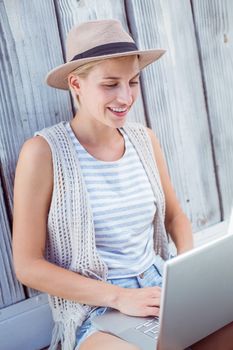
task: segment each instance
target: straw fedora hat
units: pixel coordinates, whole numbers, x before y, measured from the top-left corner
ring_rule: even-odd
[[[135,55],[138,55],[140,70],[158,59],[165,53],[165,50],[161,49],[138,50],[138,49],[133,39],[123,28],[121,24],[118,20],[110,19],[100,20],[88,21],[72,28],[67,36],[66,45],[66,59],[67,63],[58,66],[50,71],[47,75],[45,80],[47,84],[55,88],[67,90],[69,89],[67,80],[68,74],[80,66],[92,61],[103,59]]]

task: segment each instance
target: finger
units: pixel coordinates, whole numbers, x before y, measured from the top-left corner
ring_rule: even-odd
[[[151,295],[156,297],[161,296],[161,291],[153,291],[153,293]]]
[[[161,295],[161,291],[153,290],[152,292],[151,290],[150,296],[153,298],[158,298],[159,297],[160,299]]]
[[[154,306],[152,307],[148,306],[147,308],[146,306],[146,311],[147,315],[145,316],[159,316],[160,310],[159,308]]]
[[[153,306],[160,307],[160,298],[152,298],[154,299],[149,301],[151,302],[148,303],[148,306]]]

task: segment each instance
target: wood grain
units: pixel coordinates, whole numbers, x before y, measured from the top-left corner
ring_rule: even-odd
[[[144,101],[146,106],[147,116],[153,129],[156,133],[164,151],[173,184],[183,208],[192,222],[193,230],[196,231],[220,221],[219,199],[217,190],[208,121],[203,90],[201,75],[190,3],[188,1],[150,0],[143,2],[139,0],[127,0],[126,2],[131,30],[137,38],[138,46],[142,48],[164,48],[168,51],[159,61],[146,68],[143,74],[143,81]]]
[[[219,191],[222,211],[222,218],[226,218],[230,213],[233,203],[233,188],[232,184],[233,164],[233,117],[232,119],[233,95],[232,83],[233,79],[233,46],[232,42],[233,30],[233,6],[232,1],[224,0],[214,0],[208,1],[196,0],[192,2],[195,28],[196,32],[203,77],[203,83],[208,111],[210,135],[212,140],[217,182]]]
[[[6,210],[5,205],[1,180],[0,176],[0,309],[4,308],[8,306],[16,303],[24,299],[25,297],[23,289],[21,285],[17,280],[14,271],[12,259],[11,241],[11,237],[9,224]]]
[[[183,208],[192,222],[194,231],[200,231],[195,237],[201,242],[212,239],[217,235],[210,226],[228,217],[232,206],[233,188],[232,184],[233,162],[233,119],[231,115],[233,104],[232,78],[233,74],[233,50],[232,43],[233,3],[229,0],[197,0],[193,1],[181,0],[58,0],[10,0],[0,0],[0,165],[0,307],[6,312],[10,305],[29,297],[28,301],[39,292],[29,289],[25,289],[29,296],[25,296],[23,287],[16,280],[12,266],[11,237],[14,175],[17,159],[23,142],[32,136],[35,131],[63,120],[72,119],[74,109],[69,93],[46,86],[44,79],[49,70],[65,62],[65,40],[67,33],[73,25],[88,20],[108,18],[120,19],[125,29],[134,37],[139,48],[161,47],[167,49],[166,55],[143,71],[141,81],[141,94],[129,116],[130,120],[137,121],[151,127],[158,136],[166,157],[171,178]],[[25,345],[33,348],[37,341],[32,339]]]
[[[0,155],[10,204],[12,207],[12,193],[15,163],[22,144],[24,140],[32,136],[34,131],[55,123],[72,113],[69,99],[69,95],[46,86],[44,83],[45,76],[49,70],[63,62],[61,47],[55,12],[51,1],[21,1],[13,0],[0,2],[1,9],[0,13],[1,31],[0,47],[1,59],[1,65],[4,69],[0,70],[0,82],[1,86],[0,105],[1,110],[0,117],[1,128],[0,129]]]
[[[0,58],[1,62],[0,79],[0,87],[1,91],[0,98],[0,155],[2,175],[4,182],[4,191],[8,210],[9,226],[11,226],[13,199],[13,188],[15,168],[19,152],[24,141],[32,136],[35,131],[64,119],[68,119],[72,112],[69,94],[47,87],[44,83],[44,77],[51,68],[62,63],[63,59],[54,6],[51,1],[27,1],[0,1]],[[35,291],[29,290],[29,295],[34,295]],[[4,284],[3,288],[8,290],[9,286]],[[10,231],[2,234],[10,236]]]

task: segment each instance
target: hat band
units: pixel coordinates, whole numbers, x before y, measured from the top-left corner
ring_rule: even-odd
[[[120,53],[133,51],[137,51],[138,49],[135,43],[129,42],[116,42],[114,43],[110,43],[98,46],[95,47],[80,54],[74,56],[70,62],[76,60],[86,58],[96,57],[105,55],[114,54]]]

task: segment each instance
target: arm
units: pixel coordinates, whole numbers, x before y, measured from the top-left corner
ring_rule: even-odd
[[[115,308],[126,314],[137,316],[157,316],[159,312],[160,294],[161,292],[159,287],[151,287],[138,289],[124,288],[101,281],[94,280],[63,268],[49,262],[44,258],[47,226],[47,220],[51,199],[53,187],[53,179],[52,158],[49,146],[42,137],[38,136],[26,141],[21,150],[16,170],[14,189],[13,252],[13,259],[16,275],[20,282],[30,287],[49,294],[58,296],[68,300],[72,300],[84,304],[96,306],[106,306]]]
[[[159,172],[164,193],[166,205],[165,226],[175,244],[177,249],[177,253],[180,254],[190,249],[192,249],[193,245],[193,240],[191,224],[181,207],[177,198],[170,179],[166,163],[160,146],[158,140],[155,135],[151,129],[147,128],[151,139],[155,157]]]
[[[47,218],[52,194],[53,184],[53,179],[52,158],[49,146],[45,140],[41,137],[37,136],[25,142],[20,153],[15,175],[14,194],[13,233],[13,258],[16,275],[20,282],[28,286],[47,293],[83,303],[91,305],[108,306],[114,306],[119,292],[119,287],[85,277],[46,261],[44,257],[47,227]]]

